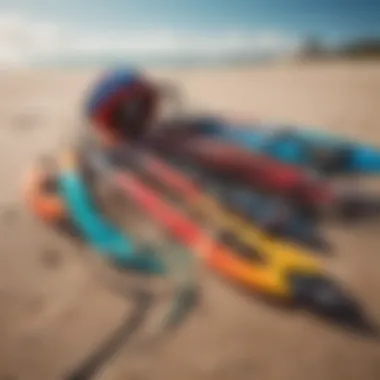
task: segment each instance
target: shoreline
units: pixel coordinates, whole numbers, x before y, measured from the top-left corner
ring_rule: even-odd
[[[275,60],[232,62],[209,63],[199,62],[186,64],[166,63],[147,65],[120,60],[118,63],[104,64],[93,64],[89,63],[85,64],[41,64],[10,67],[0,65],[0,74],[6,72],[16,72],[20,73],[27,72],[40,72],[53,73],[57,71],[68,72],[75,72],[90,71],[94,72],[109,68],[127,67],[140,68],[144,71],[162,72],[171,71],[179,71],[184,72],[188,71],[213,70],[219,71],[230,70],[270,68],[275,68],[283,66],[298,68],[318,68],[338,66],[349,67],[377,66],[380,65],[380,57],[378,58],[356,58],[351,59],[339,58],[303,59],[293,58],[286,58]]]

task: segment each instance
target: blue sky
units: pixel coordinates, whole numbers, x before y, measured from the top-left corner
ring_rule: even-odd
[[[236,29],[252,30],[275,29],[298,35],[314,34],[329,38],[349,38],[355,36],[363,36],[380,35],[380,1],[356,0],[221,0],[77,0],[16,0],[8,1],[0,0],[0,9],[24,12],[34,17],[59,23],[73,24],[79,27],[93,29],[130,27],[134,28],[189,29],[211,30]]]
[[[0,61],[2,54],[17,57],[57,51],[57,44],[65,48],[65,54],[89,50],[84,45],[91,46],[92,52],[123,52],[132,51],[141,53],[141,46],[146,44],[146,51],[159,50],[156,46],[162,46],[162,54],[182,48],[183,53],[185,45],[195,51],[197,46],[204,44],[198,52],[205,52],[209,46],[215,55],[227,51],[237,52],[237,47],[242,50],[255,46],[259,49],[275,50],[284,46],[292,47],[297,39],[308,36],[320,37],[331,43],[339,42],[356,37],[380,37],[380,1],[358,0],[189,0],[17,0],[0,0]],[[34,51],[21,49],[20,40],[28,39],[39,47]],[[193,39],[180,40],[182,34],[191,34]],[[131,36],[131,30],[135,34],[141,33],[145,38]],[[112,48],[106,45],[107,41],[113,41]],[[225,47],[221,45],[223,40],[228,41]]]

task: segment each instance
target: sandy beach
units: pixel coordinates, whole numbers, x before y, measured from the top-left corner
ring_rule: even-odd
[[[80,249],[71,241],[46,227],[26,211],[21,198],[21,182],[29,165],[38,157],[54,152],[77,129],[83,97],[87,88],[97,75],[97,70],[20,70],[0,72],[0,174],[2,181],[0,192],[0,380],[57,380],[78,363],[119,324],[131,310],[132,302],[108,283],[124,284],[126,275],[116,273],[88,252]],[[167,339],[157,348],[146,351],[133,350],[133,344],[126,347],[96,378],[114,380],[345,380],[378,380],[380,376],[380,343],[351,334],[301,311],[292,312],[273,307],[243,295],[221,280],[210,274],[204,281],[202,308],[196,311],[174,336]],[[269,66],[210,69],[192,69],[152,71],[154,77],[174,84],[183,92],[185,104],[194,109],[274,122],[318,126],[380,145],[380,62],[298,64],[285,62]],[[351,227],[325,226],[326,233],[335,246],[334,256],[324,260],[326,268],[360,300],[371,318],[380,326],[380,260],[379,243],[380,221]]]

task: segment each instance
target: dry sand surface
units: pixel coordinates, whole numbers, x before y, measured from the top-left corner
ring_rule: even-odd
[[[0,198],[1,204],[0,235],[0,380],[57,380],[86,356],[94,345],[99,342],[117,326],[131,309],[131,302],[118,291],[107,285],[105,279],[116,276],[119,283],[124,281],[120,274],[116,275],[86,252],[81,254],[72,242],[45,227],[28,214],[21,203],[20,181],[28,165],[39,156],[53,151],[77,125],[79,107],[84,91],[95,76],[96,71],[48,71],[0,72],[0,121],[2,126],[0,132]],[[380,378],[380,343],[355,336],[304,313],[281,310],[243,296],[222,281],[211,276],[205,279],[203,307],[194,314],[175,336],[165,341],[160,347],[150,351],[133,351],[133,344],[127,348],[99,375],[99,379],[122,380],[148,379],[291,380],[299,379],[318,380],[376,380]],[[310,65],[283,64],[266,67],[208,70],[186,70],[154,72],[155,77],[171,80],[181,88],[189,105],[204,110],[261,118],[266,120],[322,126],[329,129],[344,131],[352,136],[380,144],[380,63],[330,63]],[[375,222],[365,226],[328,229],[327,233],[336,245],[336,255],[326,260],[326,267],[361,300],[369,315],[380,325],[380,263],[379,240],[380,224]]]

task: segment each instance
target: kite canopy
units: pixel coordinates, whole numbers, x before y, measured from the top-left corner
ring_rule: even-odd
[[[128,69],[122,69],[120,70],[113,70],[106,73],[100,78],[90,90],[85,107],[86,116],[92,127],[117,139],[128,140],[136,139],[144,135],[148,130],[151,124],[151,120],[155,113],[157,98],[157,90],[154,85],[136,71]]]

